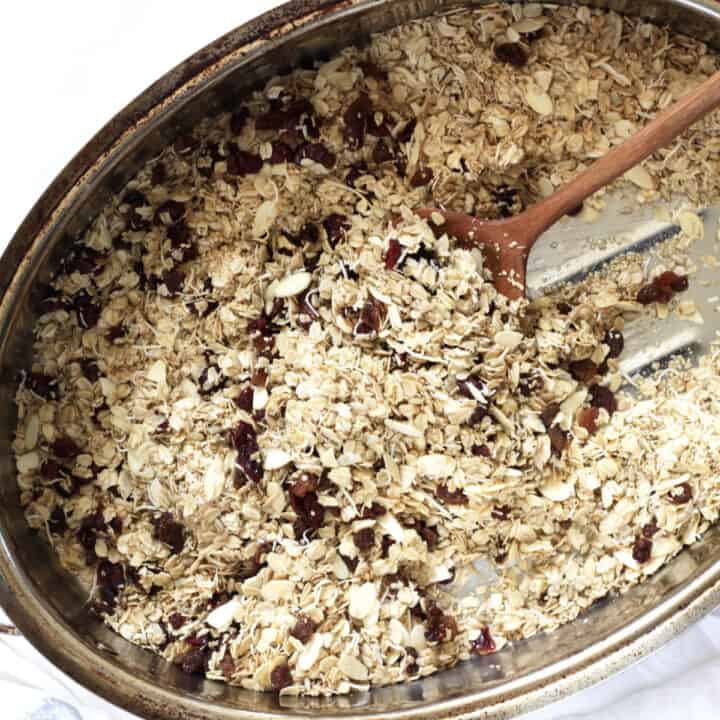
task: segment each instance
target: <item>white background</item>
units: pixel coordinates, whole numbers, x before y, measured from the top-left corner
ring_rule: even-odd
[[[185,0],[126,0],[120,3],[97,1],[5,0],[0,28],[0,59],[3,99],[0,115],[0,250],[5,245],[33,203],[64,165],[107,120],[163,73],[201,47],[251,17],[282,3],[271,0],[244,0],[200,2]],[[526,720],[546,720],[562,718],[591,718],[595,720],[668,720],[681,717],[685,720],[709,720],[717,717],[716,709],[720,704],[720,617],[710,617],[649,659],[601,685],[531,715]],[[83,690],[44,661],[21,638],[0,638],[0,695],[3,699],[2,720],[80,720],[118,720],[131,718]]]

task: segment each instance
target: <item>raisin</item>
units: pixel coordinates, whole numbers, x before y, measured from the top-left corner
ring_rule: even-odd
[[[135,208],[148,205],[147,199],[144,193],[136,189],[130,189],[125,194],[122,200],[123,203]]]
[[[434,179],[434,172],[430,167],[424,166],[419,166],[410,181],[411,187],[415,188],[427,185]]]
[[[528,63],[528,55],[524,48],[519,43],[507,42],[496,45],[494,49],[495,56],[498,61],[509,64],[516,68],[522,68]]]
[[[97,570],[97,586],[106,591],[105,599],[112,597],[113,599],[119,594],[120,590],[125,584],[125,577],[123,565],[112,563],[107,560],[102,560],[99,564]]]
[[[445,484],[437,486],[436,495],[443,503],[450,505],[466,505],[469,500],[462,489],[457,489],[451,492]]]
[[[346,216],[338,213],[332,213],[323,220],[323,226],[327,234],[329,244],[334,248],[345,236],[350,227],[349,223]]]
[[[472,652],[478,655],[485,655],[494,653],[496,650],[496,644],[491,635],[488,627],[483,627],[479,636],[479,637],[472,641],[471,648],[471,652]]]
[[[385,269],[391,270],[395,268],[399,262],[402,251],[402,247],[396,239],[391,239],[389,242],[388,250],[385,257]]]
[[[637,302],[644,305],[655,303],[666,304],[672,299],[673,290],[669,287],[651,283],[642,287],[639,291],[636,297]]]
[[[633,547],[632,556],[635,561],[639,563],[645,563],[650,559],[653,544],[651,540],[642,536],[637,536]]]
[[[597,407],[582,408],[578,415],[578,424],[586,430],[591,436],[598,430],[597,422],[599,411]]]
[[[687,504],[693,497],[692,489],[689,483],[684,482],[670,491],[667,496],[669,501],[676,505],[680,505]]]
[[[591,359],[581,359],[583,360],[571,361],[568,365],[568,369],[573,378],[581,382],[588,382],[596,376],[598,371],[598,367]]]
[[[79,361],[82,373],[86,379],[93,383],[97,381],[101,374],[96,360],[92,358],[84,358]]]
[[[185,278],[185,273],[178,269],[173,269],[164,273],[162,277],[162,282],[171,296],[176,294],[182,290]]]
[[[436,529],[427,525],[424,521],[417,521],[415,524],[415,530],[425,542],[427,545],[429,550],[434,550],[439,541],[439,535]]]
[[[679,275],[671,271],[665,271],[658,276],[653,280],[653,284],[659,287],[669,288],[673,292],[683,292],[687,290],[689,286],[689,282],[687,276]]]
[[[391,161],[395,159],[396,154],[390,146],[387,141],[381,139],[377,143],[373,151],[373,159],[375,163],[382,164]]]
[[[464,378],[458,378],[456,379],[458,391],[463,397],[474,400],[480,401],[483,396],[484,383],[480,377],[476,375],[470,375]]]
[[[172,200],[168,200],[159,206],[156,211],[154,218],[155,224],[171,225],[179,221],[185,215],[185,205],[183,202]]]
[[[66,515],[61,507],[55,507],[49,517],[48,522],[49,531],[53,534],[63,534],[68,528]]]
[[[246,126],[250,116],[248,109],[242,105],[239,109],[232,113],[230,120],[230,130],[233,135],[240,135]]]
[[[548,435],[550,439],[551,448],[554,454],[560,456],[567,445],[569,440],[569,434],[558,426],[552,426],[548,431]]]
[[[101,310],[100,306],[92,300],[91,296],[83,289],[73,297],[72,304],[77,316],[77,320],[80,327],[87,330],[95,326],[100,318]]]
[[[371,528],[364,528],[358,531],[353,534],[353,539],[356,546],[361,552],[366,552],[373,548],[375,543],[375,534],[374,529],[370,527]]]
[[[252,386],[248,385],[235,397],[234,402],[238,407],[246,412],[251,413],[252,411],[252,407],[254,391]]]
[[[57,385],[58,380],[48,375],[33,372],[28,375],[26,381],[26,387],[39,396],[45,399],[52,400],[58,400],[59,394]]]
[[[126,330],[122,322],[110,327],[105,336],[108,342],[112,343],[116,340],[120,339],[126,335]]]
[[[560,410],[560,404],[555,402],[548,404],[543,410],[540,416],[545,428],[549,430],[555,418]]]
[[[617,401],[613,392],[607,387],[595,384],[595,385],[590,386],[589,391],[591,405],[599,409],[605,409],[610,416],[618,409]]]
[[[271,155],[269,159],[269,163],[275,165],[290,162],[294,156],[294,151],[292,147],[283,141],[275,140],[271,144]]]
[[[274,691],[279,691],[291,685],[293,682],[290,669],[286,662],[275,667],[271,673],[270,678],[271,686]]]
[[[467,422],[471,427],[475,427],[481,423],[483,419],[489,415],[488,407],[483,403],[478,403],[476,407]]]
[[[167,171],[166,167],[164,163],[159,161],[153,167],[151,173],[151,180],[152,184],[156,186],[164,184],[167,178]]]
[[[300,613],[294,626],[290,632],[290,636],[294,637],[304,644],[313,636],[317,628],[317,623],[310,618],[303,614]]]
[[[471,448],[471,452],[473,456],[480,457],[486,457],[486,458],[491,456],[491,452],[488,446],[484,444],[474,444]]]
[[[345,125],[344,134],[344,138],[350,150],[358,150],[364,143],[366,138],[369,120],[373,114],[372,106],[369,97],[363,93],[348,107],[343,117]]]
[[[370,506],[363,508],[361,515],[361,519],[376,519],[385,515],[386,515],[387,511],[385,507],[379,503],[373,502]]]
[[[319,479],[317,475],[303,471],[295,482],[289,488],[290,493],[296,497],[302,498],[309,494],[317,491],[319,486]]]
[[[616,358],[620,356],[624,348],[624,339],[623,335],[620,331],[612,329],[606,333],[603,339],[603,343],[609,347],[608,358]]]
[[[154,538],[169,546],[174,554],[178,554],[183,550],[185,542],[185,537],[183,525],[174,520],[172,513],[168,512],[153,520],[154,528]]]
[[[359,178],[368,174],[368,167],[366,162],[361,161],[351,165],[349,170],[345,178],[345,184],[354,189]]]
[[[361,61],[359,66],[365,77],[371,77],[381,82],[388,82],[388,73],[377,65],[372,61]]]
[[[374,336],[379,332],[385,315],[385,308],[384,304],[372,296],[364,305],[360,313],[359,321],[355,327],[354,331],[356,335],[367,336]]]
[[[345,564],[351,574],[355,572],[359,563],[359,558],[351,558],[342,554],[343,553],[338,553],[338,554]]]
[[[62,459],[73,459],[79,455],[81,451],[78,445],[71,439],[67,437],[61,437],[54,441],[51,446],[51,450],[54,455]]]
[[[296,539],[308,538],[312,538],[322,526],[324,521],[325,510],[319,502],[317,492],[311,491],[300,497],[290,493],[290,504],[298,517],[294,527],[295,531]]]
[[[435,605],[431,605],[427,610],[426,631],[425,638],[431,642],[445,642],[451,640],[457,635],[458,629],[455,619],[451,616],[445,613],[442,609]]]
[[[303,160],[308,159],[323,166],[328,169],[334,168],[336,161],[336,155],[328,148],[323,143],[306,143],[299,147],[295,154],[294,160],[297,164],[301,164]]]
[[[263,163],[262,159],[257,155],[241,150],[232,143],[229,147],[230,151],[226,161],[227,173],[232,176],[237,176],[241,177],[258,173],[262,170]]]
[[[206,668],[208,657],[208,650],[204,647],[193,647],[181,656],[180,661],[180,666],[183,672],[190,674],[200,674],[204,672]]]

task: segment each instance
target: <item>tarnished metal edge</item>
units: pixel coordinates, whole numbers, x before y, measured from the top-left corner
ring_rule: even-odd
[[[83,191],[124,147],[167,110],[183,102],[210,76],[217,76],[246,57],[265,51],[272,42],[327,16],[373,4],[379,0],[293,0],[218,39],[166,74],[133,101],[91,139],[66,167],[37,202],[13,238],[0,263],[0,343],[8,336],[17,283],[31,281],[26,269],[35,267],[42,241],[65,213],[82,199]],[[605,641],[550,668],[503,684],[501,688],[479,689],[457,699],[431,702],[423,707],[379,713],[361,713],[368,720],[452,718],[509,718],[536,708],[598,682],[652,652],[720,603],[720,563],[715,563],[685,588]],[[33,583],[15,560],[15,553],[4,537],[0,539],[0,601],[21,632],[46,657],[81,684],[122,707],[149,718],[207,719],[210,709],[206,701],[167,691],[127,672],[109,658],[98,664],[98,650],[74,635],[48,603],[29,590]],[[271,716],[285,717],[288,713],[278,709],[277,713],[240,710],[226,704],[216,704],[211,711],[215,718],[258,720]],[[720,17],[720,4],[709,0],[682,0],[678,3],[704,13],[715,23]],[[349,711],[323,717],[340,720],[353,714]],[[312,712],[294,712],[306,716]]]

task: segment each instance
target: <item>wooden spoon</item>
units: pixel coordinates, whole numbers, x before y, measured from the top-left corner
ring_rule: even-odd
[[[668,144],[691,125],[720,106],[720,73],[719,71],[653,120],[635,135],[613,149],[552,195],[516,216],[500,220],[483,220],[463,213],[427,208],[419,209],[417,214],[429,220],[437,212],[445,218],[442,227],[448,234],[468,243],[475,243],[483,249],[485,260],[493,275],[496,289],[511,299],[521,298],[525,292],[527,263],[529,254],[538,237],[564,215],[576,208],[590,195],[613,181],[660,148]]]

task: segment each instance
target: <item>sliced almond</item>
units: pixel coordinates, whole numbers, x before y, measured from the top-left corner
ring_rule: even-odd
[[[456,467],[456,461],[451,457],[441,454],[431,454],[420,457],[417,464],[419,473],[428,477],[435,478],[442,478],[451,476],[454,472]]]
[[[301,271],[282,278],[277,284],[274,289],[274,296],[282,298],[291,297],[298,295],[305,291],[311,283],[312,279],[312,274],[306,271]]]

